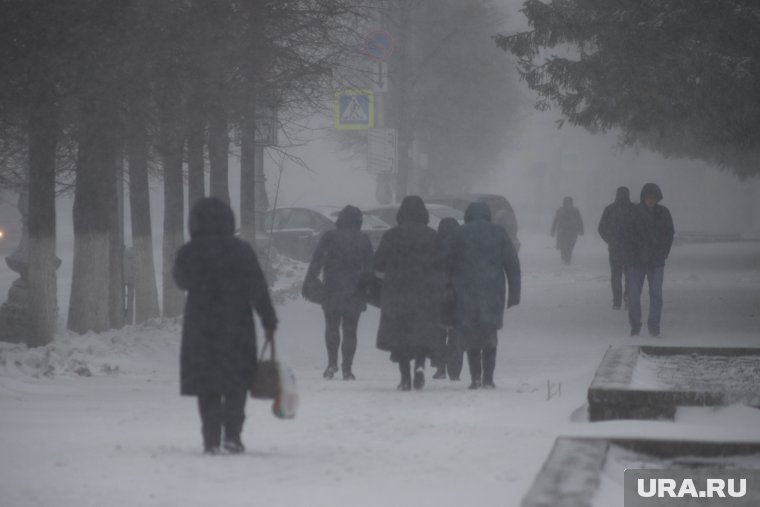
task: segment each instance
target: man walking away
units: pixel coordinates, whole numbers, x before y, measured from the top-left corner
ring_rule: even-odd
[[[615,201],[611,204],[605,207],[598,226],[599,235],[608,245],[609,260],[611,273],[611,283],[613,298],[613,309],[620,309],[624,297],[623,286],[623,279],[625,279],[625,296],[627,308],[627,292],[628,282],[624,272],[623,226],[627,215],[631,212],[632,204],[630,200],[630,193],[627,187],[622,186],[617,189]]]
[[[649,287],[650,307],[647,324],[650,335],[655,337],[660,335],[660,322],[663,303],[662,290],[665,261],[669,255],[674,237],[673,221],[669,209],[659,204],[663,197],[660,187],[653,183],[646,183],[642,189],[640,197],[641,202],[633,207],[630,216],[626,221],[624,237],[625,263],[627,267],[628,287],[629,320],[631,328],[631,336],[639,336],[641,327],[641,294],[645,278],[648,280]]]
[[[519,304],[521,285],[520,265],[514,246],[503,228],[491,223],[490,209],[485,203],[476,202],[469,205],[465,214],[465,224],[454,232],[449,260],[449,274],[455,297],[455,328],[467,351],[471,380],[470,389],[495,388],[494,375],[497,345],[497,331],[503,327],[503,317],[506,298],[507,308]],[[505,298],[505,273],[508,281],[509,295]]]

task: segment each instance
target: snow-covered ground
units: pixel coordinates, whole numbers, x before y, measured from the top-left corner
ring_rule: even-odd
[[[760,346],[760,243],[675,246],[666,273],[662,338],[630,338],[625,312],[612,310],[606,249],[597,238],[580,238],[572,267],[562,267],[550,237],[524,236],[521,257],[523,267],[522,304],[507,313],[498,351],[496,390],[470,392],[465,381],[429,380],[423,392],[397,392],[398,371],[374,345],[379,312],[372,308],[362,316],[355,368],[357,382],[327,381],[320,377],[325,364],[321,309],[298,299],[284,299],[277,309],[282,323],[277,337],[282,355],[297,373],[301,402],[298,418],[289,422],[274,418],[269,403],[249,399],[244,437],[249,452],[241,456],[203,457],[196,400],[178,396],[178,322],[156,322],[97,335],[73,336],[62,331],[48,348],[30,351],[19,345],[0,345],[0,507],[170,506],[401,506],[518,505],[558,436],[629,436],[760,441],[760,411],[738,406],[715,409],[680,409],[675,422],[619,421],[589,424],[585,419],[585,392],[607,347],[612,344],[723,345]],[[70,272],[65,252],[61,252],[62,316]],[[5,292],[15,276],[6,267],[0,271],[0,291]],[[547,397],[547,385],[554,394],[561,383],[561,396]]]

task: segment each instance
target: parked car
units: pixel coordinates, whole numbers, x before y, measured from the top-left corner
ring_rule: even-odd
[[[520,249],[520,242],[518,238],[518,225],[514,211],[508,200],[503,196],[495,194],[473,193],[464,193],[460,194],[438,195],[424,197],[425,203],[432,203],[444,205],[452,207],[464,212],[469,204],[476,201],[485,202],[490,208],[492,215],[492,220],[500,225],[504,226],[517,251]],[[504,213],[499,214],[502,210]]]
[[[310,261],[320,236],[323,232],[335,228],[335,222],[342,207],[334,206],[316,206],[314,207],[295,207],[274,209],[267,212],[264,221],[265,231],[269,236],[272,246],[283,255],[305,262]],[[382,234],[391,227],[376,216],[364,214],[362,229],[369,237],[374,248],[378,247]]]
[[[425,203],[430,215],[429,227],[437,229],[439,222],[444,218],[455,218],[460,224],[464,224],[464,212],[446,205]],[[363,211],[365,213],[377,217],[386,223],[396,225],[396,217],[400,204],[392,204],[390,205],[385,205]]]

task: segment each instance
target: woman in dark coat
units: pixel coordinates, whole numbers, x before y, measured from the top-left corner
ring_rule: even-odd
[[[374,257],[374,267],[377,272],[384,274],[384,280],[381,301],[381,317],[376,346],[381,350],[391,352],[391,361],[398,362],[401,375],[400,390],[410,390],[412,386],[410,361],[415,361],[414,389],[422,389],[425,381],[424,372],[425,360],[435,348],[439,331],[439,299],[431,297],[440,283],[441,263],[436,231],[427,226],[430,216],[420,196],[406,196],[402,202],[397,215],[398,225],[384,233]]]
[[[181,395],[198,396],[205,453],[214,454],[219,452],[222,430],[224,430],[224,449],[233,453],[244,452],[241,436],[247,392],[255,378],[257,347],[252,309],[256,310],[261,320],[267,340],[273,340],[277,324],[277,318],[271,302],[266,281],[254,252],[249,244],[235,237],[234,217],[229,205],[216,198],[204,198],[197,202],[190,213],[189,224],[191,240],[179,249],[173,269],[174,278],[178,286],[187,292],[183,323],[180,363]]]
[[[569,264],[571,260],[573,250],[576,242],[579,235],[583,235],[584,231],[583,222],[579,210],[573,206],[573,199],[570,197],[564,197],[563,202],[563,206],[557,210],[551,229],[551,236],[556,236],[556,248],[560,251],[562,260],[564,264]]]
[[[505,273],[508,283],[509,291],[507,308],[520,303],[521,279],[519,260],[511,241],[502,227],[490,223],[491,217],[489,208],[485,203],[476,202],[469,205],[465,214],[465,224],[454,232],[449,260],[449,275],[455,295],[455,326],[467,350],[469,367],[472,380],[470,390],[482,387],[495,388],[493,377],[495,366],[497,342],[497,330],[502,328],[505,303]]]
[[[434,365],[437,369],[432,378],[441,379],[445,378],[448,370],[448,375],[451,380],[459,380],[463,362],[463,350],[457,337],[457,333],[453,326],[453,300],[444,299],[441,304],[441,317],[442,323],[439,333],[439,341],[434,356]],[[439,221],[438,230],[439,246],[445,263],[449,256],[454,231],[459,227],[459,223],[455,218],[447,217]],[[445,296],[453,294],[446,271],[442,271],[440,293]]]
[[[328,364],[323,376],[328,379],[332,379],[338,370],[337,363],[338,349],[341,344],[340,327],[343,332],[342,348],[342,374],[344,380],[356,380],[352,370],[352,366],[357,344],[357,330],[360,314],[367,308],[361,293],[366,287],[372,274],[373,249],[368,236],[360,231],[363,219],[361,211],[357,208],[349,205],[342,209],[336,221],[336,229],[326,232],[320,239],[309,266],[304,284],[310,283],[324,272],[324,298],[321,304],[325,315],[325,340],[328,357]]]

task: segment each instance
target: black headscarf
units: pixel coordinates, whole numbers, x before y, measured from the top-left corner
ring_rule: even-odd
[[[196,239],[204,237],[219,236],[230,236],[234,235],[235,229],[235,223],[233,211],[228,204],[217,198],[213,197],[199,199],[190,212],[189,221],[190,238]]]
[[[357,207],[350,205],[346,205],[339,213],[336,222],[336,228],[341,229],[360,230],[363,222],[363,216],[361,211]]]
[[[624,186],[617,188],[615,202],[621,202],[630,203],[630,192],[628,188]]]
[[[429,214],[424,202],[420,196],[412,195],[414,196],[408,196],[403,199],[396,216],[398,225],[410,222],[420,223],[426,225],[429,223]]]
[[[644,185],[641,191],[640,197],[640,201],[644,203],[645,196],[650,195],[654,196],[657,200],[658,203],[663,199],[663,195],[661,190],[657,184],[649,182]]]
[[[475,220],[484,220],[490,223],[491,219],[491,212],[489,206],[485,202],[477,201],[469,204],[465,212],[464,219],[466,224]]]
[[[447,217],[442,219],[439,223],[438,227],[437,232],[440,238],[444,239],[450,236],[457,227],[459,227],[459,222],[455,218],[451,217]]]

